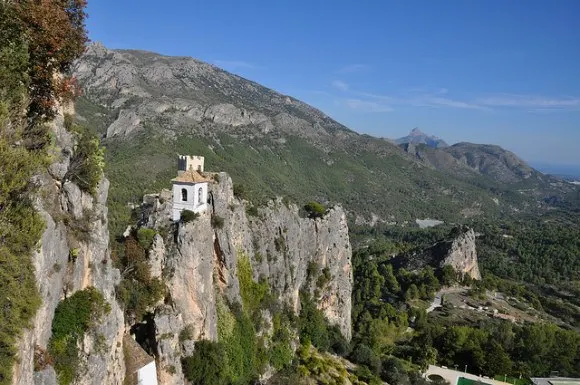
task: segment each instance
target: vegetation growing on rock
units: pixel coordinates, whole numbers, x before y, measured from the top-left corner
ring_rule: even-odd
[[[100,146],[100,142],[97,136],[85,127],[72,122],[72,125],[66,128],[73,133],[76,140],[76,144],[73,155],[71,158],[66,177],[74,182],[83,190],[88,192],[94,196],[96,193],[96,189],[103,176],[104,162],[104,149]]]
[[[101,318],[110,312],[110,306],[104,299],[102,294],[96,288],[88,288],[74,294],[60,302],[56,309],[52,324],[52,335],[48,346],[48,350],[54,362],[54,366],[60,385],[67,385],[72,383],[79,371],[82,363],[82,358],[80,352],[84,335],[100,322]]]
[[[308,202],[304,207],[304,211],[305,210],[309,218],[321,218],[325,215],[327,210],[325,206],[324,205],[320,203],[315,201],[310,201],[312,202]]]
[[[31,256],[40,238],[44,223],[33,207],[32,196],[35,190],[30,178],[47,164],[47,147],[50,142],[48,127],[44,124],[54,116],[56,103],[64,97],[69,96],[73,88],[69,78],[57,76],[63,71],[69,69],[71,63],[83,52],[87,34],[84,28],[84,0],[65,2],[60,1],[42,2],[24,0],[16,2],[0,1],[0,91],[0,246],[0,290],[3,294],[0,298],[0,308],[4,309],[0,314],[0,384],[10,384],[16,355],[15,343],[34,315],[40,303]]]
[[[124,306],[126,315],[133,320],[140,321],[146,313],[148,309],[162,299],[165,293],[165,285],[160,279],[151,277],[150,269],[147,258],[147,250],[141,245],[151,245],[152,241],[152,235],[149,229],[139,229],[136,234],[140,241],[136,239],[133,235],[129,236],[124,242],[123,254],[118,259],[118,264],[122,275],[122,279],[117,289],[117,295],[121,302]]]

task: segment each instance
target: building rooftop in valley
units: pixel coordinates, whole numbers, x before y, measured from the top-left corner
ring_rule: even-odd
[[[179,174],[176,178],[172,179],[172,182],[183,183],[196,183],[211,182],[212,179],[206,177],[199,171],[192,169],[183,172]]]
[[[533,384],[536,385],[580,385],[580,378],[573,378],[557,377],[554,377],[550,378],[531,378]]]

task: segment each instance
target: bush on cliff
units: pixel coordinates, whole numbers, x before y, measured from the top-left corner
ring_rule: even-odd
[[[163,283],[160,279],[151,277],[150,268],[146,256],[146,252],[141,243],[149,244],[148,243],[150,232],[141,233],[141,242],[140,242],[131,235],[125,240],[123,254],[119,261],[119,266],[122,276],[121,282],[117,288],[117,297],[124,306],[126,315],[131,318],[140,321],[146,313],[148,309],[162,299],[165,293],[165,287]]]
[[[305,210],[309,218],[313,219],[316,218],[321,218],[326,214],[327,210],[325,206],[320,203],[315,201],[310,201],[312,202],[308,202],[304,207],[304,211]]]
[[[52,336],[48,345],[48,350],[54,362],[54,366],[60,385],[67,385],[72,383],[78,373],[81,362],[78,345],[82,342],[83,337],[91,328],[96,326],[103,316],[110,312],[110,306],[104,299],[103,295],[96,288],[88,288],[74,294],[70,297],[60,302],[55,311],[52,326]]]
[[[205,340],[200,340],[195,343],[195,349],[192,356],[184,358],[182,362],[183,371],[185,376],[192,384],[205,385],[223,385],[227,384],[227,379],[225,371],[223,370],[224,364],[223,359],[225,352],[221,343]]]
[[[85,127],[72,123],[71,130],[75,134],[76,143],[67,174],[65,178],[69,179],[76,183],[81,189],[95,196],[97,187],[103,176],[104,163],[104,149],[100,146],[100,142],[97,136]]]

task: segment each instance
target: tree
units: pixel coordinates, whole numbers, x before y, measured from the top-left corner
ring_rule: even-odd
[[[322,312],[317,307],[310,295],[307,293],[301,293],[301,308],[299,316],[299,327],[301,342],[304,343],[309,342],[320,350],[328,350],[330,346],[329,334],[328,333],[327,322]]]
[[[496,341],[491,341],[488,345],[486,349],[486,353],[485,364],[484,370],[487,375],[493,378],[496,375],[503,375],[511,373],[512,367],[512,362],[510,356],[506,353],[501,345]]]
[[[455,269],[450,265],[444,265],[441,271],[441,280],[443,285],[446,286],[451,286],[457,283],[458,279],[458,275]]]
[[[200,340],[195,343],[195,349],[192,356],[184,358],[182,362],[183,371],[185,376],[192,384],[201,385],[225,385],[227,382],[227,377],[224,368],[225,366],[223,360],[225,353],[220,343],[206,340]]]
[[[27,38],[30,61],[29,74],[31,83],[28,115],[30,122],[29,128],[36,127],[39,122],[49,120],[55,116],[58,98],[74,96],[76,91],[73,81],[65,76],[54,76],[68,72],[72,64],[84,51],[85,45],[88,40],[85,25],[86,12],[85,14],[86,0],[22,0],[17,3],[16,10]]]

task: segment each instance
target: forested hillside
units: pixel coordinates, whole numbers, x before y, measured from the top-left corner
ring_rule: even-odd
[[[494,244],[495,234],[480,238],[478,242],[484,277],[484,281],[463,280],[451,269],[434,270],[430,267],[414,272],[393,268],[392,255],[415,249],[421,249],[437,240],[448,238],[449,229],[443,228],[428,230],[404,230],[393,228],[386,230],[374,241],[354,254],[353,335],[352,360],[365,365],[378,376],[390,383],[406,383],[408,367],[426,368],[430,364],[436,363],[450,367],[467,365],[469,372],[491,376],[548,376],[553,370],[564,376],[578,376],[580,360],[579,306],[576,299],[578,295],[578,252],[576,242],[560,242],[578,230],[561,231],[557,236],[553,232],[555,227],[537,225],[532,233],[522,225],[522,233],[513,232],[509,239],[499,236],[512,246]],[[428,314],[424,311],[441,287],[456,287],[450,293],[461,291],[460,286],[465,286],[471,302],[492,305],[486,292],[502,292],[507,296],[513,296],[515,304],[525,310],[532,307],[545,315],[543,321],[512,323],[508,321],[477,316],[469,310],[460,310],[444,301],[442,311]],[[515,252],[519,249],[519,257],[507,258],[504,253]],[[407,326],[413,326],[414,333],[407,333]],[[543,284],[547,281],[551,282],[551,290]],[[555,319],[561,326],[545,320]],[[519,226],[515,224],[509,227],[512,231]],[[531,265],[536,269],[534,273],[529,272]]]

